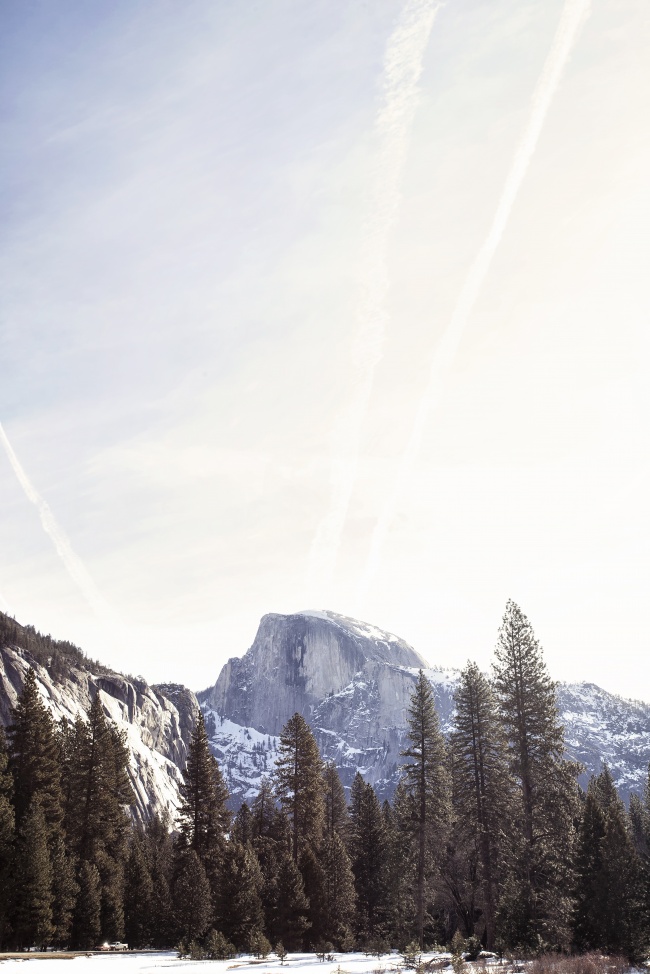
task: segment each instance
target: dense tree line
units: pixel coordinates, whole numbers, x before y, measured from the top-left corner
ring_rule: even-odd
[[[99,696],[74,724],[56,727],[41,699],[33,672],[29,671],[0,752],[0,938],[3,948],[53,945],[89,949],[104,940],[127,940],[132,947],[182,945],[183,951],[221,958],[237,951],[368,949],[449,943],[460,936],[475,949],[525,952],[588,950],[622,953],[635,960],[645,955],[650,937],[650,785],[625,809],[607,768],[591,780],[586,795],[577,784],[580,767],[566,758],[555,693],[530,624],[515,603],[508,603],[499,635],[492,680],[470,662],[459,676],[454,730],[446,742],[441,732],[430,683],[420,671],[408,712],[408,734],[401,777],[392,802],[381,804],[372,786],[357,773],[347,799],[335,765],[323,763],[310,728],[298,713],[283,728],[275,772],[233,817],[228,807],[228,793],[200,714],[190,743],[177,821],[133,824],[125,742],[104,714]]]

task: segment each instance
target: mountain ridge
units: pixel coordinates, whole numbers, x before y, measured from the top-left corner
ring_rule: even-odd
[[[461,670],[431,665],[402,639],[372,625],[329,611],[309,610],[287,615],[272,612],[263,617],[248,652],[225,663],[214,685],[196,693],[179,684],[164,683],[151,686],[142,679],[124,675],[86,657],[78,647],[43,636],[0,614],[0,722],[8,724],[28,667],[34,668],[42,697],[56,720],[74,720],[98,693],[105,712],[125,734],[130,756],[130,776],[136,793],[135,816],[144,820],[154,811],[173,818],[179,802],[179,787],[198,708],[203,710],[212,750],[219,762],[235,806],[253,797],[263,776],[272,774],[282,727],[296,710],[309,721],[324,759],[335,762],[345,787],[349,787],[358,769],[384,799],[390,797],[397,781],[406,732],[406,713],[417,674],[422,667],[431,683],[443,731],[448,736],[453,724],[453,695]],[[624,799],[644,786],[650,757],[650,704],[614,695],[592,683],[558,683],[558,704],[570,755],[586,765],[582,784],[606,762]]]

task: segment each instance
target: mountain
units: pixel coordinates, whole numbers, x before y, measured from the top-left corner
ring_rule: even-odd
[[[152,811],[174,815],[180,798],[178,790],[199,703],[204,713],[209,737],[236,806],[255,795],[262,777],[273,772],[281,728],[296,710],[311,724],[324,759],[335,762],[347,787],[358,769],[383,798],[391,795],[397,782],[406,732],[406,711],[420,667],[431,682],[444,733],[453,727],[453,698],[459,671],[429,665],[405,641],[380,629],[334,613],[309,611],[288,615],[264,615],[252,646],[244,656],[227,661],[213,686],[197,694],[179,685],[148,685],[143,679],[122,675],[88,658],[73,644],[53,640],[0,614],[0,722],[8,724],[28,667],[33,667],[43,698],[57,720],[74,720],[98,693],[105,712],[125,734],[130,756],[130,774],[136,795],[135,815],[143,820]],[[589,683],[558,685],[558,701],[570,754],[586,765],[583,784],[607,762],[623,798],[643,788],[650,760],[650,704],[622,699]]]
[[[374,785],[381,797],[390,797],[396,784],[406,735],[406,713],[418,670],[422,667],[431,682],[444,733],[449,733],[453,723],[453,696],[459,675],[457,670],[429,666],[406,642],[382,630],[332,612],[309,611],[290,615],[264,615],[252,646],[244,656],[227,661],[215,685],[196,694],[204,712],[212,746],[237,804],[254,796],[262,776],[273,770],[281,728],[296,710],[310,723],[324,759],[336,762],[344,785],[349,786],[357,769]],[[584,763],[583,784],[607,762],[622,796],[627,800],[631,791],[640,791],[647,777],[650,754],[650,705],[623,699],[587,683],[558,685],[558,704],[565,727],[569,754]]]
[[[0,721],[6,726],[11,720],[11,710],[21,692],[27,668],[33,668],[41,694],[55,720],[72,721],[87,709],[98,693],[105,713],[124,732],[129,753],[129,773],[136,797],[134,815],[144,821],[152,812],[169,814],[173,818],[179,802],[179,786],[198,707],[197,699],[189,689],[175,685],[149,686],[143,679],[123,676],[89,659],[73,644],[53,640],[17,623],[0,613]]]

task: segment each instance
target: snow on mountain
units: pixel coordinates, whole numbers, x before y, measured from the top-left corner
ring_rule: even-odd
[[[137,798],[136,814],[143,819],[152,811],[174,813],[180,800],[178,790],[199,703],[204,713],[210,741],[236,805],[253,798],[263,776],[273,773],[281,729],[293,713],[300,712],[311,726],[325,760],[334,761],[347,787],[358,769],[383,798],[391,795],[398,779],[406,737],[406,713],[420,667],[431,683],[444,734],[452,730],[458,670],[430,666],[405,641],[376,627],[332,612],[311,610],[291,615],[264,615],[253,643],[245,656],[227,661],[215,685],[197,695],[178,685],[149,686],[144,680],[117,674],[87,660],[77,649],[61,675],[41,653],[38,659],[0,633],[0,722],[8,724],[28,667],[33,666],[43,698],[56,720],[74,720],[98,693],[106,714],[125,732],[130,758],[130,775]],[[581,780],[583,784],[607,762],[621,794],[627,800],[631,791],[640,792],[647,778],[650,755],[650,704],[620,698],[589,683],[558,685],[558,701],[570,755],[581,761],[587,769]]]
[[[255,794],[262,776],[273,769],[279,731],[293,713],[300,712],[309,723],[325,760],[336,762],[344,785],[349,786],[358,769],[383,798],[391,795],[399,777],[400,753],[406,742],[406,711],[420,667],[431,683],[444,734],[453,729],[454,695],[460,671],[441,667],[431,667],[404,641],[373,626],[331,612],[310,610],[292,615],[268,615],[262,618],[255,640],[245,656],[226,662],[215,685],[197,695],[210,725],[213,751],[223,763],[225,776],[236,804]],[[558,701],[570,755],[585,764],[582,785],[607,762],[625,800],[632,790],[640,791],[646,778],[650,759],[650,705],[621,699],[591,684],[559,684]]]
[[[592,683],[560,684],[558,691],[558,702],[568,748],[571,754],[585,765],[589,773],[597,773],[604,763],[608,765],[621,796],[627,801],[631,792],[641,794],[648,777],[650,758],[650,705],[639,701],[625,699],[607,692]],[[581,779],[585,784],[588,774]]]
[[[143,821],[153,812],[174,816],[179,803],[179,786],[199,703],[192,692],[181,686],[149,686],[144,681],[108,672],[93,672],[82,665],[71,665],[65,675],[56,678],[25,649],[0,644],[0,719],[5,725],[11,721],[11,708],[15,706],[28,668],[33,668],[41,695],[55,721],[71,722],[84,715],[95,695],[99,695],[105,713],[125,735],[129,756],[129,775],[136,797],[134,812]]]

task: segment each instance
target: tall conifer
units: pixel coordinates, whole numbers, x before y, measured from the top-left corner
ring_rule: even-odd
[[[276,792],[291,824],[292,854],[296,864],[307,845],[316,850],[322,838],[325,813],[323,790],[322,763],[318,747],[309,727],[302,716],[296,712],[282,729],[280,737],[279,752],[274,777]]]
[[[42,948],[50,943],[54,932],[52,908],[53,904],[52,879],[52,869],[48,845],[47,823],[38,797],[34,797],[23,819],[19,832],[15,857],[13,922],[15,939],[20,948],[33,944]]]
[[[409,760],[403,766],[403,777],[406,789],[412,797],[414,814],[413,835],[417,850],[416,895],[417,938],[422,950],[424,946],[425,916],[430,887],[441,861],[444,848],[444,841],[450,818],[450,785],[446,759],[446,749],[434,703],[432,688],[424,673],[420,670],[407,715],[409,745],[401,754]]]
[[[496,917],[505,840],[509,831],[508,824],[512,817],[512,803],[514,783],[509,772],[506,743],[499,719],[496,701],[488,682],[475,664],[469,663],[462,672],[455,695],[455,727],[452,737],[454,814],[457,834],[465,835],[465,844],[475,842],[479,869],[479,881],[482,891],[482,909],[485,920],[486,947],[493,951],[496,937]],[[464,856],[469,862],[471,855],[467,848]],[[470,922],[473,929],[473,908]]]
[[[231,815],[227,807],[228,792],[216,760],[210,750],[203,714],[199,711],[195,729],[189,746],[187,763],[183,775],[183,783],[180,788],[182,800],[179,813],[180,848],[194,851],[206,872],[214,898],[217,892],[219,872],[226,844],[226,834],[230,825]]]
[[[505,938],[509,944],[538,950],[543,947],[567,948],[570,942],[572,905],[570,892],[573,882],[571,870],[575,840],[575,822],[579,814],[579,793],[576,781],[579,766],[563,759],[564,739],[556,702],[556,689],[547,672],[541,649],[528,620],[514,602],[509,600],[499,633],[494,670],[494,684],[500,705],[500,714],[508,741],[511,770],[518,783],[518,803],[521,828],[506,884],[508,892],[502,897],[500,910]]]
[[[29,668],[26,673],[23,687],[16,706],[12,711],[12,721],[7,730],[8,736],[9,764],[14,784],[14,805],[17,827],[20,827],[34,797],[38,797],[49,831],[58,827],[63,815],[61,783],[61,758],[52,717],[42,701],[33,668]]]
[[[382,809],[373,787],[357,772],[351,787],[349,846],[357,899],[356,932],[361,943],[366,944],[386,934],[388,912],[386,887],[390,879],[387,868],[389,851],[387,827]]]

